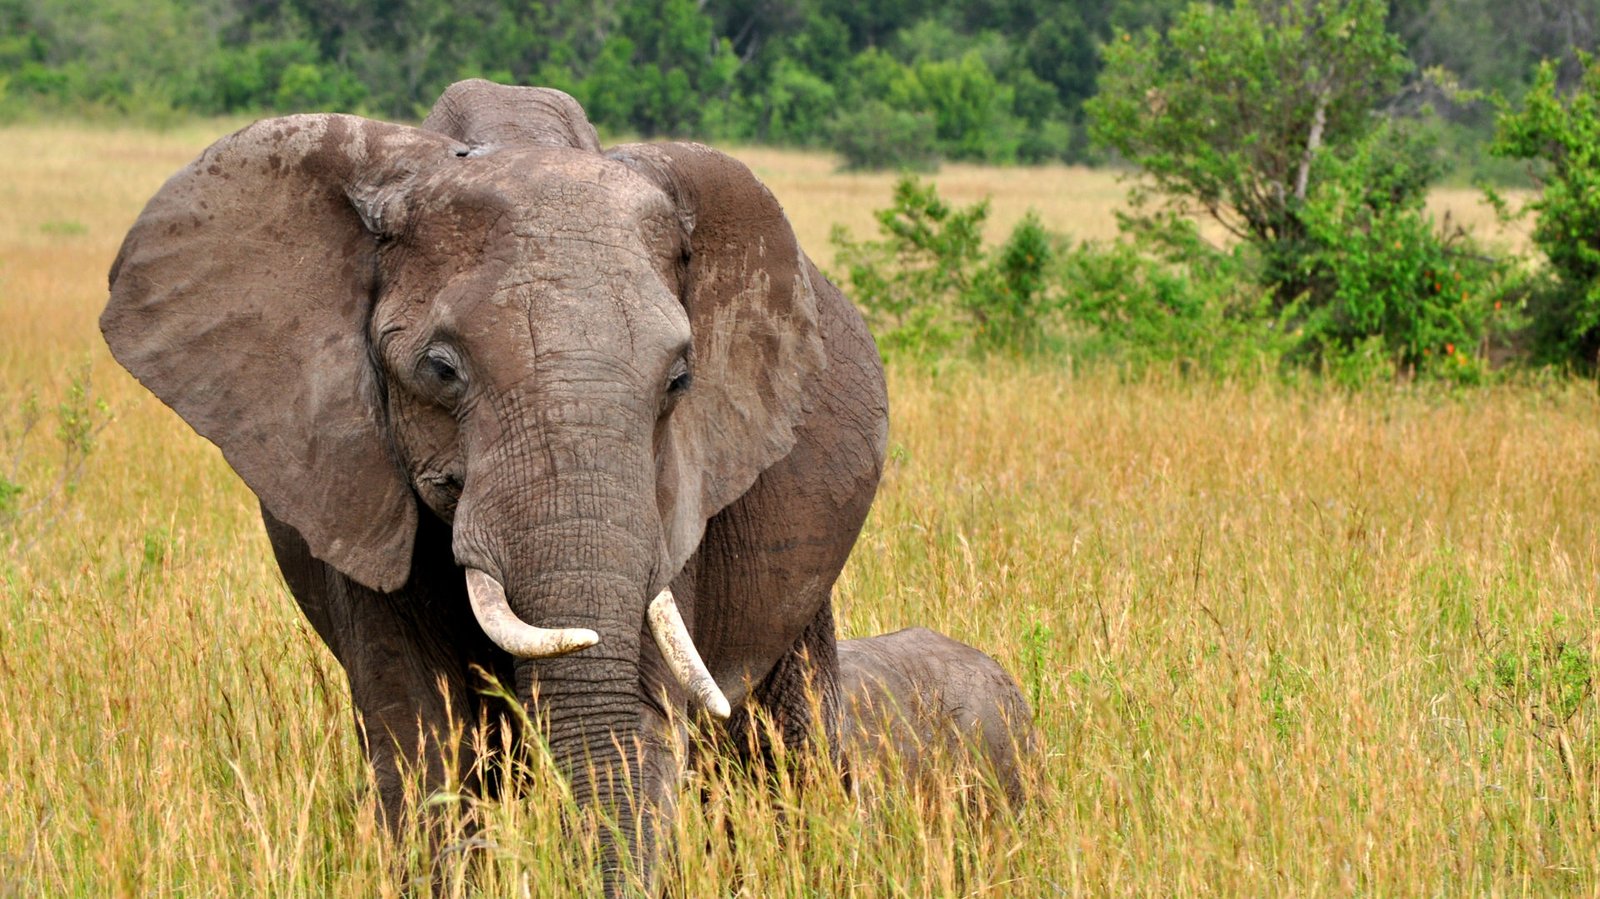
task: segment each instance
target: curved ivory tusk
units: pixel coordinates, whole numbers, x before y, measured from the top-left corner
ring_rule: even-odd
[[[584,628],[543,628],[530,625],[521,620],[509,606],[504,588],[494,577],[478,569],[468,567],[466,571],[466,582],[472,609],[481,628],[496,645],[515,656],[526,658],[540,658],[558,656],[594,645],[600,641],[596,631]]]
[[[670,589],[663,589],[651,602],[647,612],[650,630],[657,646],[672,673],[682,687],[706,710],[719,719],[728,719],[731,713],[731,705],[710,674],[693,642]]]

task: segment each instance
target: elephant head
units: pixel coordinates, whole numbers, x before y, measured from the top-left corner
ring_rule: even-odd
[[[298,530],[315,556],[374,591],[397,591],[407,583],[419,513],[444,520],[481,626],[516,662],[517,691],[547,721],[549,746],[582,800],[627,800],[600,782],[639,731],[641,657],[658,650],[689,696],[723,717],[728,705],[702,665],[666,588],[698,546],[708,520],[790,451],[805,410],[805,385],[825,365],[809,268],[775,200],[744,166],[719,152],[693,144],[639,145],[604,153],[577,103],[560,92],[468,82],[453,86],[421,129],[333,114],[263,120],[221,140],[167,182],[133,226],[111,270],[111,298],[100,325],[117,360],[220,450],[273,517]]]

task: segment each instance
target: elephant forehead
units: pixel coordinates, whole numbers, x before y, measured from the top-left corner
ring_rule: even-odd
[[[395,255],[395,264],[404,269],[394,283],[416,283],[415,297],[428,297],[434,319],[449,326],[475,347],[509,346],[525,334],[533,342],[525,362],[574,353],[620,360],[651,359],[688,340],[688,321],[676,292],[677,267],[688,234],[670,200],[654,185],[621,164],[590,154],[551,148],[525,148],[465,157],[443,175],[431,178],[414,201],[406,251]]]
[[[618,360],[653,360],[670,352],[689,339],[688,317],[677,297],[660,278],[644,268],[609,270],[569,264],[558,249],[550,262],[529,277],[515,272],[506,272],[492,303],[519,316],[525,315],[536,358],[572,353],[607,356]]]
[[[687,229],[670,200],[659,188],[624,165],[590,154],[552,148],[522,148],[460,159],[462,164],[429,181],[415,201],[410,244],[444,270],[458,270],[493,259],[503,264],[499,294],[534,282],[554,287],[569,283],[582,287],[603,279],[614,283],[651,276],[669,276],[687,240]]]
[[[473,218],[486,223],[503,223],[526,236],[560,233],[622,232],[636,230],[637,223],[657,218],[675,218],[671,202],[655,185],[626,166],[603,157],[561,148],[532,147],[490,151],[460,159],[457,165],[447,167],[427,185],[424,205],[452,216]]]

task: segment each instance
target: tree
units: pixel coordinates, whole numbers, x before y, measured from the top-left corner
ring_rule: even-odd
[[[1210,217],[1233,236],[1257,283],[1271,292],[1272,311],[1306,357],[1344,367],[1354,358],[1372,359],[1391,372],[1436,371],[1454,377],[1475,376],[1479,368],[1465,350],[1478,344],[1497,273],[1463,234],[1442,232],[1424,208],[1427,186],[1443,169],[1434,135],[1381,114],[1410,68],[1397,37],[1385,30],[1385,0],[1242,0],[1231,10],[1191,3],[1164,40],[1152,30],[1122,36],[1109,47],[1098,96],[1088,103],[1094,137],[1140,166],[1144,179],[1134,191],[1135,214],[1124,219],[1125,228],[1154,246],[1188,232],[1186,216]],[[1182,248],[1189,260],[1214,252],[1192,242]]]
[[[1550,261],[1548,269],[1528,300],[1536,352],[1546,361],[1594,365],[1600,348],[1600,60],[1580,53],[1583,75],[1575,90],[1565,95],[1558,87],[1558,62],[1546,61],[1538,67],[1535,82],[1519,109],[1503,103],[1491,151],[1494,155],[1531,161],[1531,172],[1541,191],[1521,212],[1535,216],[1532,240]]]
[[[1296,263],[1307,234],[1299,212],[1310,189],[1317,153],[1354,145],[1376,128],[1375,105],[1394,91],[1409,68],[1398,39],[1385,30],[1385,0],[1241,0],[1231,10],[1195,3],[1182,13],[1164,40],[1154,29],[1122,34],[1108,46],[1098,95],[1087,103],[1093,138],[1138,165],[1148,180],[1136,199],[1162,198],[1171,212],[1207,215],[1236,237],[1261,248],[1280,307],[1296,299],[1308,286]]]
[[[1556,61],[1558,86],[1568,90],[1579,82],[1583,69],[1577,53],[1594,50],[1600,30],[1600,0],[1396,0],[1390,15],[1390,27],[1406,41],[1409,55],[1420,69],[1441,66],[1458,76],[1466,87],[1519,96],[1530,83],[1529,76],[1541,59]]]

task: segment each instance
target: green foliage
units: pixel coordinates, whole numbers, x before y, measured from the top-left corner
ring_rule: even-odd
[[[980,15],[946,0],[868,11],[826,0],[796,7],[669,0],[552,0],[534,5],[503,0],[400,0],[382,7],[360,0],[139,0],[0,0],[0,113],[18,114],[25,109],[102,109],[143,116],[170,116],[176,109],[206,113],[338,110],[401,118],[419,118],[448,82],[471,76],[556,87],[574,94],[601,128],[623,133],[763,141],[811,147],[840,140],[854,167],[922,166],[935,157],[1003,163],[1061,158],[1071,154],[1078,100],[1065,98],[1058,75],[1064,49],[1076,55],[1074,72],[1098,68],[1094,43],[1108,34],[1112,19],[1015,4]],[[1116,0],[1110,10],[1136,10],[1173,0]],[[1152,17],[1132,11],[1121,18],[1145,22]],[[1056,41],[1063,27],[1073,30],[1071,41]]]
[[[1026,687],[1031,707],[1037,716],[1042,708],[1044,699],[1043,691],[1050,674],[1049,660],[1053,631],[1044,620],[1036,617],[1024,632],[1022,641]],[[1039,610],[1033,609],[1036,616]]]
[[[65,395],[56,408],[56,436],[62,448],[65,462],[63,467],[69,488],[75,485],[83,462],[93,452],[98,433],[109,420],[109,408],[104,399],[94,398],[88,370],[86,366],[71,378]]]
[[[1137,369],[1154,364],[1173,364],[1217,375],[1250,374],[1275,367],[1285,348],[1285,339],[1268,314],[1268,296],[1243,276],[1240,256],[1206,247],[1190,219],[1172,218],[1156,227],[1128,231],[1117,241],[1080,243],[1064,256],[1059,275],[1066,318],[1077,328],[1077,353],[1088,358],[1105,358]]]
[[[904,110],[925,110],[933,116],[935,138],[942,152],[947,158],[991,163],[1016,162],[1021,126],[1011,111],[1016,96],[1009,86],[1000,84],[977,51],[970,51],[955,60],[924,60],[903,68],[889,86],[888,101],[892,107]]]
[[[1584,72],[1576,90],[1565,96],[1558,88],[1558,66],[1551,61],[1539,65],[1534,85],[1517,109],[1502,100],[1491,152],[1501,157],[1531,160],[1539,193],[1520,213],[1536,216],[1531,239],[1549,262],[1547,272],[1530,293],[1527,308],[1535,357],[1545,362],[1564,362],[1592,366],[1600,349],[1600,63],[1586,53],[1580,57]]]
[[[36,530],[48,524],[76,490],[86,462],[95,449],[98,435],[112,420],[105,400],[94,397],[88,364],[72,374],[64,394],[54,409],[56,447],[53,461],[39,459],[34,452],[39,425],[46,419],[36,391],[31,393],[0,422],[0,535],[13,536],[20,523],[31,521]]]
[[[700,131],[708,113],[708,104],[725,102],[739,63],[728,41],[714,35],[712,21],[693,0],[636,0],[619,8],[620,27],[603,44],[597,59],[572,91],[597,125],[655,135],[687,136]]]
[[[1152,31],[1126,36],[1109,47],[1099,95],[1088,103],[1095,139],[1141,165],[1145,179],[1132,192],[1134,210],[1124,228],[1138,240],[1170,231],[1169,222],[1180,216],[1209,217],[1239,242],[1232,274],[1265,290],[1290,357],[1317,364],[1343,381],[1419,373],[1475,381],[1486,371],[1480,354],[1486,321],[1505,272],[1462,232],[1437,225],[1424,207],[1427,188],[1444,170],[1436,131],[1396,123],[1376,113],[1409,68],[1398,39],[1384,29],[1384,0],[1245,0],[1228,9],[1192,3],[1164,39]],[[1216,253],[1202,246],[1166,243],[1174,261],[1185,264]],[[1156,308],[1183,308],[1167,300]]]
[[[1386,75],[1362,69],[1358,57],[1323,54],[1342,45],[1315,36],[1348,32],[1345,44],[1358,48],[1386,21],[1382,3],[1363,0],[1297,39],[1241,44],[1224,53],[1189,40],[1199,20],[1182,0],[1112,0],[1102,4],[929,0],[866,4],[829,0],[784,4],[682,0],[456,0],[395,0],[382,6],[360,0],[0,0],[0,118],[40,110],[103,113],[162,121],[183,112],[218,113],[335,110],[402,118],[418,118],[447,83],[466,76],[557,87],[579,96],[608,131],[819,146],[836,142],[854,167],[917,167],[934,158],[995,162],[1089,159],[1084,113],[1106,61],[1131,52],[1121,37],[1173,32],[1198,53],[1191,68],[1202,76],[1245,59],[1264,76],[1237,83],[1194,80],[1194,118],[1242,97],[1266,119],[1303,116],[1308,95],[1324,78],[1386,90]],[[1572,48],[1593,45],[1592,36],[1534,2],[1398,0],[1387,16],[1421,66],[1445,66],[1471,88],[1506,85],[1516,97],[1533,59],[1559,56],[1564,86],[1575,76]],[[1327,4],[1257,0],[1245,8],[1274,17],[1275,27],[1316,23]],[[1218,154],[1290,146],[1266,130],[1256,145],[1243,146],[1244,133],[1218,129]],[[1451,111],[1470,137],[1480,137],[1488,123],[1469,103],[1454,103]],[[860,124],[875,124],[893,110],[881,133],[857,139]],[[926,147],[912,148],[907,131],[921,137],[924,118],[932,122]],[[1458,157],[1468,166],[1481,166],[1471,144]],[[1245,20],[1224,9],[1214,20],[1237,25]]]
[[[357,108],[367,99],[364,86],[349,74],[308,62],[291,63],[283,69],[272,97],[273,108],[284,110],[305,109],[332,110],[347,110]]]
[[[982,248],[982,230],[989,210],[985,200],[961,209],[943,201],[933,186],[905,176],[897,182],[891,207],[875,212],[882,240],[855,242],[843,228],[836,228],[831,239],[846,273],[843,282],[866,315],[885,351],[926,357],[956,349],[1021,352],[1037,349],[1045,338],[1044,322],[1057,305],[1046,278],[1054,255],[1051,239],[1032,214],[1018,224],[1004,244],[992,253]]]
[[[18,516],[19,511],[20,499],[24,491],[23,486],[10,480],[4,475],[0,475],[0,523],[6,523]]]
[[[1014,228],[1005,242],[978,273],[975,288],[968,296],[969,312],[978,323],[978,339],[984,346],[992,348],[1033,348],[1044,340],[1043,320],[1046,315],[1049,289],[1047,270],[1055,253],[1052,238],[1042,225],[1036,213],[1030,210]]]
[[[832,84],[793,60],[782,59],[776,64],[763,109],[765,120],[761,123],[759,132],[763,139],[776,143],[804,146],[819,143],[826,139],[837,103],[837,92]]]
[[[907,171],[930,171],[937,167],[938,159],[934,141],[934,124],[931,115],[896,109],[881,101],[872,101],[859,108],[849,110],[837,116],[831,125],[834,147],[843,159],[843,167],[848,170],[868,170],[897,169]]]
[[[1279,740],[1289,740],[1300,723],[1303,695],[1312,684],[1312,679],[1305,670],[1291,661],[1281,652],[1269,651],[1266,677],[1260,691],[1260,700],[1269,710],[1271,727]]]
[[[170,559],[173,547],[172,535],[167,528],[158,526],[144,533],[141,571],[147,573],[157,572]]]
[[[1152,30],[1122,35],[1108,46],[1097,96],[1086,103],[1093,139],[1138,165],[1147,181],[1133,195],[1140,204],[1157,197],[1164,208],[1213,218],[1235,237],[1256,246],[1279,308],[1297,299],[1306,287],[1297,264],[1307,229],[1299,210],[1313,185],[1313,160],[1326,149],[1336,152],[1359,142],[1377,126],[1373,107],[1392,92],[1409,67],[1398,39],[1384,30],[1385,0],[1242,0],[1231,8],[1191,3],[1164,37]]]
[[[1284,313],[1299,330],[1301,352],[1340,366],[1343,357],[1371,360],[1379,349],[1390,374],[1421,371],[1461,380],[1476,380],[1484,373],[1484,362],[1476,353],[1496,291],[1500,265],[1481,252],[1464,232],[1441,230],[1424,208],[1426,183],[1431,175],[1426,144],[1386,128],[1355,145],[1345,157],[1325,156],[1318,160],[1318,185],[1298,212],[1306,230],[1298,280],[1308,288]]]
[[[1481,669],[1473,675],[1468,684],[1482,705],[1499,713],[1506,724],[1526,728],[1541,741],[1559,745],[1563,735],[1573,724],[1575,718],[1593,706],[1595,691],[1595,662],[1583,641],[1563,637],[1559,632],[1566,622],[1559,617],[1547,628],[1532,629],[1510,647],[1486,654]],[[1570,756],[1563,751],[1563,761],[1570,764]]]
[[[8,527],[22,515],[21,500],[25,493],[23,463],[29,437],[41,419],[37,393],[30,392],[15,411],[0,434],[3,439],[0,449],[6,455],[7,469],[0,472],[0,527]]]

